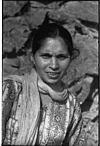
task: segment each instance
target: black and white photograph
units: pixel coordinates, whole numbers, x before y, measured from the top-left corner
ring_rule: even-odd
[[[1,128],[2,132],[1,141],[2,146],[10,145],[15,146],[89,146],[99,146],[99,94],[98,51],[99,11],[99,1],[79,1],[57,0],[2,0],[2,98],[1,109],[2,107]]]

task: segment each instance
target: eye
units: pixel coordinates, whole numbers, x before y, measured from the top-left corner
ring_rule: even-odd
[[[57,56],[58,59],[63,60],[71,57],[63,54],[61,54]]]
[[[39,55],[44,59],[48,59],[52,57],[50,54],[47,53]]]

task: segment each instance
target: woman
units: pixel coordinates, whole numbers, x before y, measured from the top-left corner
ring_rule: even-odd
[[[78,103],[75,97],[67,90],[65,84],[61,81],[74,55],[73,45],[71,36],[69,32],[61,26],[54,23],[49,23],[40,26],[35,35],[32,48],[34,67],[31,73],[23,76],[18,76],[14,75],[9,77],[4,80],[3,87],[3,144],[14,145],[38,145],[40,146],[45,145],[49,146],[49,145],[53,146],[57,145],[57,146],[61,145],[66,146],[82,145],[84,138],[82,139],[80,135],[82,124],[81,111]]]

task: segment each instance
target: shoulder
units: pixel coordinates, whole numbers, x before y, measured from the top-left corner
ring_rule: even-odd
[[[81,114],[81,109],[79,101],[77,100],[77,96],[76,96],[72,93],[69,91],[68,90],[68,94],[70,105],[74,112],[78,114]]]
[[[8,76],[10,77],[3,78],[3,84],[2,82],[3,88],[2,87],[3,93],[2,91],[3,95],[3,99],[4,101],[6,97],[6,100],[9,96],[9,99],[13,100],[17,94],[21,91],[22,87],[22,83],[20,79],[20,77],[16,76],[16,79],[15,76]]]
[[[3,79],[3,85],[6,84],[10,84],[8,85],[12,84],[10,85],[14,84],[12,85],[17,84],[21,84],[22,82],[23,76],[13,75],[5,77]]]

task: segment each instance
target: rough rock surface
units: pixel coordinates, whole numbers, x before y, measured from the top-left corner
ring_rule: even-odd
[[[98,82],[98,1],[63,1],[65,0],[56,1],[48,0],[45,2],[42,0],[38,0],[36,1],[3,1],[3,76],[6,76],[10,74],[18,74],[20,75],[30,71],[32,67],[32,63],[30,59],[30,55],[31,47],[30,43],[31,41],[31,32],[33,31],[34,36],[34,28],[37,28],[44,20],[45,16],[47,12],[50,19],[50,21],[57,22],[59,23],[69,30],[72,36],[75,48],[81,52],[78,57],[71,62],[70,66],[63,80],[66,84],[71,92],[75,94],[81,105],[84,121],[88,119],[86,124],[87,132],[90,124],[91,133],[88,138],[88,146],[97,146],[98,140]]]
[[[12,52],[15,48],[16,52],[24,46],[25,42],[26,42],[28,37],[30,33],[30,31],[27,23],[24,18],[25,17],[18,16],[20,17],[10,17],[6,19],[4,19],[3,24],[3,34],[5,39],[3,39],[3,51],[6,52]]]
[[[15,14],[16,14],[24,8],[27,3],[27,1],[3,1],[3,18],[5,18],[11,16],[15,16]]]

